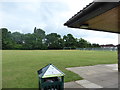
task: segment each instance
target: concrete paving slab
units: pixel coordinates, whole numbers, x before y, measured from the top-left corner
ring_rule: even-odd
[[[118,84],[113,84],[115,85],[110,85],[109,88],[113,88],[118,88]],[[109,86],[105,87],[106,88],[108,88],[108,87]]]
[[[88,84],[84,84],[83,86],[86,88],[104,88],[99,85],[92,83]]]
[[[68,82],[64,84],[64,88],[84,88],[84,87],[78,84],[73,81],[74,82]]]
[[[89,84],[91,82],[87,80],[77,80],[79,81],[74,81],[77,83],[81,85],[85,84]]]
[[[104,65],[99,65],[89,66],[79,67],[67,68],[67,70],[69,70],[75,73],[76,73],[82,77],[86,80],[90,81],[92,84],[87,84],[83,86],[85,87],[89,87],[91,86],[89,85],[94,85],[90,87],[93,88],[91,87],[94,87],[95,89],[96,85],[97,85],[101,87],[108,88],[112,88],[110,87],[117,88],[118,88],[118,65],[116,64],[102,64]],[[85,82],[83,81],[80,82],[82,83],[79,83],[80,85]]]
[[[102,86],[98,85],[87,80],[80,80],[75,82],[82,86],[86,88],[104,88]]]
[[[101,81],[99,82],[95,82],[95,83],[104,87],[110,88],[108,87],[112,85],[116,85],[117,84],[113,83],[105,81]],[[118,87],[117,85],[116,89]]]

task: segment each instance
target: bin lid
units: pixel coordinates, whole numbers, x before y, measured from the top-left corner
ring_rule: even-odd
[[[65,74],[60,70],[52,64],[48,64],[48,65],[39,70],[38,71],[39,77],[42,78],[55,77],[60,76],[64,76]]]

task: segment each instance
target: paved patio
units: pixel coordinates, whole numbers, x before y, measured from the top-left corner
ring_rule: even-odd
[[[81,80],[65,83],[64,87],[65,85],[65,88],[118,88],[118,68],[117,64],[104,64],[102,65],[86,66],[82,67],[78,67],[66,68],[66,69],[78,74],[79,75],[85,79]]]

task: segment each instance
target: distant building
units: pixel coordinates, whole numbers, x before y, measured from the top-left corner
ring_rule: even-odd
[[[100,45],[100,47],[106,50],[117,50],[117,45],[109,44],[105,45]]]

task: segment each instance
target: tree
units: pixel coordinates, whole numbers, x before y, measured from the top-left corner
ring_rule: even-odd
[[[97,48],[101,46],[100,45],[95,43],[93,43],[92,46],[93,48]]]
[[[46,44],[49,50],[50,49],[62,49],[63,47],[63,40],[62,40],[60,35],[56,33],[52,33],[47,35],[46,36],[45,40],[46,38]]]
[[[85,40],[81,38],[80,38],[78,42],[78,47],[81,48],[85,48],[89,47],[90,43]]]
[[[67,47],[76,48],[77,44],[77,40],[74,38],[72,34],[67,34],[67,37],[65,34],[63,37],[64,42],[64,46]]]
[[[45,38],[46,34],[45,36],[45,31],[41,29],[37,29],[35,26],[34,31],[34,33],[32,34],[34,34],[36,39],[35,40],[34,48],[37,49],[46,49],[47,48],[45,44]]]
[[[13,49],[14,47],[15,42],[13,40],[12,42],[11,36],[11,32],[7,30],[9,29],[5,28],[1,28],[0,30],[2,33],[2,49]]]
[[[18,44],[23,44],[23,39],[24,35],[19,32],[15,32],[11,34],[11,36],[12,40],[16,42]]]
[[[0,28],[0,51],[2,48],[2,30]]]
[[[29,34],[25,34],[23,38],[23,49],[34,49],[34,46],[36,38],[34,35],[35,34],[33,34],[27,33]]]
[[[34,34],[38,37],[37,38],[41,37],[39,38],[43,39],[45,38],[45,31],[41,29],[37,29],[35,26],[34,30]]]
[[[100,47],[100,45],[98,44],[92,43],[94,44],[89,43],[88,41],[81,38],[80,39],[74,38],[75,37],[71,34],[64,35],[62,39],[59,34],[55,33],[53,33],[46,35],[44,30],[40,29],[37,29],[35,26],[34,31],[35,32],[31,33],[23,34],[19,32],[15,32],[11,33],[7,28],[1,28],[0,31],[2,34],[2,49],[31,49],[29,50],[34,49],[63,49],[63,47],[70,48],[85,48],[94,47],[92,48],[96,47]]]

